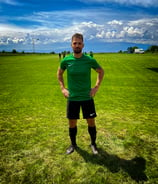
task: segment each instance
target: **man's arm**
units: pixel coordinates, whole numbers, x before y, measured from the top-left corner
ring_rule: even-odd
[[[102,68],[98,68],[97,70],[96,68],[96,71],[98,74],[96,83],[94,88],[91,89],[90,96],[93,96],[91,97],[95,96],[96,92],[97,92],[102,81],[104,76],[104,70]]]
[[[61,90],[64,96],[67,98],[69,97],[69,92],[65,87],[63,75],[64,74],[64,70],[63,70],[59,68],[58,67],[57,76],[58,80],[61,88]]]

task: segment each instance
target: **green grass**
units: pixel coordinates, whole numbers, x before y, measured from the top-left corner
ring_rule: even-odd
[[[79,150],[70,155],[65,155],[65,149],[69,146],[68,127],[67,119],[65,117],[66,99],[62,96],[56,76],[56,72],[59,64],[58,55],[37,55],[15,56],[0,56],[0,183],[5,184],[100,184],[132,184],[139,183],[154,184],[158,183],[158,121],[158,106],[157,102],[158,98],[158,55],[146,54],[142,55],[128,54],[96,54],[95,57],[105,70],[105,78],[95,98],[96,107],[98,116],[96,119],[97,129],[97,142],[100,154],[96,156],[92,155],[89,145],[90,142],[85,121],[81,119],[78,123],[78,132],[77,141],[80,148]],[[96,78],[96,73],[92,72],[92,82],[94,85]]]

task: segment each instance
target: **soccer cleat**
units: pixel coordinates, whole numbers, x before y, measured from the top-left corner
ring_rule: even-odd
[[[93,154],[96,154],[94,155],[98,154],[98,151],[96,145],[91,145],[93,144],[90,145],[92,150]]]
[[[77,147],[77,145],[70,145],[66,152],[66,154],[70,154],[74,152],[74,151]]]

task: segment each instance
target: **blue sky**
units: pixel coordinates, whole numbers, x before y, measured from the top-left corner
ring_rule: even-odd
[[[43,1],[35,0],[0,0],[0,50],[6,50],[10,51],[15,48],[18,51],[33,51],[33,42],[34,44],[34,48],[36,52],[49,52],[53,51],[58,52],[65,51],[71,51],[70,43],[72,34],[78,32],[84,34],[85,44],[84,51],[89,52],[89,51],[98,52],[117,52],[120,50],[126,51],[129,46],[137,46],[146,50],[151,45],[158,45],[158,0],[85,0],[47,0]]]

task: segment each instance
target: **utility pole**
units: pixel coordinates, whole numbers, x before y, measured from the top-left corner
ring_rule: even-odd
[[[35,53],[35,41],[38,40],[40,39],[38,39],[32,38],[32,43],[33,49],[33,53]]]

